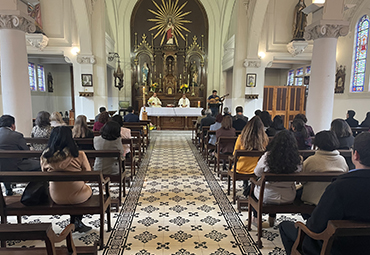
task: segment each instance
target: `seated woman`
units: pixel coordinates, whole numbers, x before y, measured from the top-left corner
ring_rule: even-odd
[[[366,117],[362,123],[361,122],[360,127],[370,127],[370,112],[368,112],[366,113]]]
[[[268,137],[265,132],[263,124],[261,120],[258,116],[254,116],[247,124],[244,128],[241,133],[238,137],[235,145],[233,154],[237,150],[260,151],[264,151],[269,141]],[[236,169],[237,173],[244,174],[253,174],[256,166],[259,159],[258,157],[240,157],[237,163]],[[249,195],[248,182],[244,180],[244,190],[243,195],[248,196]]]
[[[210,125],[210,129],[208,130],[213,131],[214,131],[218,130],[221,126],[221,123],[223,119],[223,115],[222,114],[218,114],[216,117],[215,121],[217,121],[214,124]],[[216,135],[210,135],[210,138],[208,143],[214,145],[216,145]],[[227,116],[226,114],[225,116]]]
[[[78,115],[76,119],[75,124],[72,130],[72,134],[73,138],[93,138],[94,136],[93,132],[88,128],[87,123],[87,117],[84,115]],[[95,148],[91,145],[85,144],[83,144],[79,146],[79,149],[84,150],[92,150]]]
[[[285,129],[282,117],[280,115],[276,115],[273,120],[272,124],[271,125],[266,131],[267,135],[270,136],[274,136],[278,133]]]
[[[330,131],[332,131],[336,136],[339,142],[339,145],[337,149],[344,149],[348,150],[352,147],[354,142],[354,138],[352,134],[352,131],[350,127],[346,121],[342,119],[336,119],[331,122],[331,127]]]
[[[57,171],[78,172],[87,171],[91,171],[91,168],[87,158],[84,152],[78,150],[78,148],[72,137],[72,130],[68,127],[60,126],[53,129],[46,149],[44,150],[40,159],[42,171],[52,172]],[[50,182],[50,198],[57,204],[79,204],[88,200],[92,194],[91,188],[82,181],[75,181],[73,182]],[[75,224],[75,231],[82,232],[86,232],[92,229],[92,228],[85,225],[82,221],[82,215],[71,215],[70,223]]]
[[[259,160],[254,170],[254,172],[257,177],[261,177],[264,172],[279,174],[288,174],[302,171],[302,157],[299,155],[297,143],[293,133],[287,130],[283,130],[276,135],[267,147],[266,151]],[[263,203],[270,204],[288,204],[294,201],[296,194],[295,182],[280,182],[276,183],[274,182],[268,183],[267,181],[264,191],[264,196]],[[255,186],[254,195],[257,199],[260,194],[260,186]],[[273,227],[275,215],[270,214],[269,223]]]
[[[304,125],[307,131],[309,136],[312,137],[310,136],[315,136],[315,134],[312,127],[313,126],[307,125],[307,121],[308,121],[305,115],[303,114],[298,114],[294,117],[293,122],[295,118],[296,119],[301,119],[304,123]]]
[[[116,115],[112,117],[112,121],[114,121],[118,123],[120,125],[121,129],[120,133],[121,137],[121,138],[130,139],[131,137],[131,130],[123,127],[123,120],[121,115]],[[128,154],[130,151],[130,145],[126,144],[123,144],[124,151],[124,155],[127,157],[129,154]]]
[[[218,141],[220,137],[235,137],[236,135],[235,130],[232,126],[233,123],[232,118],[230,115],[226,115],[225,117],[224,115],[221,123],[221,127],[216,131],[216,141]],[[225,154],[229,154],[230,156],[233,152],[234,147],[233,144],[227,143],[229,144],[220,145],[220,153]],[[223,165],[223,169],[226,170],[226,163],[224,160]]]
[[[67,124],[63,121],[62,115],[58,112],[53,112],[50,117],[50,121],[51,127],[64,126]]]
[[[312,146],[311,139],[311,138],[308,133],[303,121],[301,119],[297,118],[293,120],[292,125],[292,130],[297,141],[299,151],[300,150],[310,150]]]
[[[50,115],[48,112],[44,111],[40,111],[37,116],[35,121],[35,125],[32,129],[31,133],[31,137],[38,138],[49,138],[51,133],[52,128],[50,124]],[[33,149],[42,151],[46,148],[47,144],[32,144]]]
[[[99,116],[98,121],[94,123],[93,130],[94,131],[100,131],[100,130],[109,120],[109,113],[107,112],[102,112]]]
[[[317,133],[315,137],[315,145],[318,149],[315,154],[309,157],[304,161],[303,166],[303,172],[324,172],[329,171],[344,172],[348,172],[348,166],[344,157],[340,155],[336,148],[340,145],[335,135],[330,131],[322,131]],[[303,185],[303,190],[301,200],[308,203],[312,204],[317,205],[320,199],[326,188],[330,183],[318,182],[308,182]]]
[[[100,132],[101,136],[94,137],[94,148],[97,150],[119,150],[121,153],[121,159],[124,160],[124,151],[121,139],[120,133],[121,129],[120,125],[116,122],[112,121],[108,121],[101,129]],[[116,159],[111,157],[97,157],[95,161],[94,168],[95,171],[101,171],[107,175],[115,175],[119,174],[119,166]]]

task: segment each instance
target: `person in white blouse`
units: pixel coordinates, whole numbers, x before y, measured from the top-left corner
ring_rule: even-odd
[[[190,102],[188,98],[187,98],[185,93],[184,95],[183,93],[182,98],[179,99],[178,106],[182,108],[190,108]]]
[[[148,101],[148,105],[151,107],[161,107],[162,105],[162,104],[159,98],[158,98],[156,93],[153,93],[152,97],[150,97]]]

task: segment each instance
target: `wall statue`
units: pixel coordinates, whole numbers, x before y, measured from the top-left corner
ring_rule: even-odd
[[[304,0],[299,0],[297,4],[294,9],[293,31],[293,40],[304,40],[304,35],[305,29],[307,25],[307,14],[303,13],[303,9],[307,7],[306,6]]]

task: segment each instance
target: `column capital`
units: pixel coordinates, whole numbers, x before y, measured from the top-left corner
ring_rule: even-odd
[[[95,64],[96,60],[94,55],[78,55],[77,58],[77,62],[80,64]]]
[[[327,23],[322,20],[320,20],[320,22],[307,26],[305,31],[304,38],[307,40],[315,40],[321,38],[337,38],[341,36],[345,36],[348,34],[349,30],[349,22],[327,22]]]
[[[244,62],[244,67],[249,68],[247,67],[253,68],[257,68],[261,67],[261,60],[259,59],[245,59]]]
[[[23,31],[29,33],[33,33],[36,31],[36,27],[34,22],[33,22],[27,18],[21,15],[14,15],[0,14],[0,29],[15,29]]]

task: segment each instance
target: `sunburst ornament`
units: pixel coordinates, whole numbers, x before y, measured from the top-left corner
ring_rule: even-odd
[[[154,37],[154,39],[161,35],[162,37],[160,46],[164,43],[170,45],[174,44],[174,41],[178,46],[178,36],[185,40],[183,33],[183,31],[189,32],[191,31],[184,26],[187,23],[191,23],[191,21],[184,18],[187,15],[191,13],[191,11],[185,12],[183,10],[187,3],[187,2],[180,6],[178,4],[179,0],[174,1],[170,0],[166,1],[162,0],[162,5],[160,6],[153,0],[152,1],[158,10],[155,11],[150,9],[148,10],[156,16],[152,19],[148,19],[148,21],[155,22],[155,25],[148,31],[154,30],[158,30]]]

